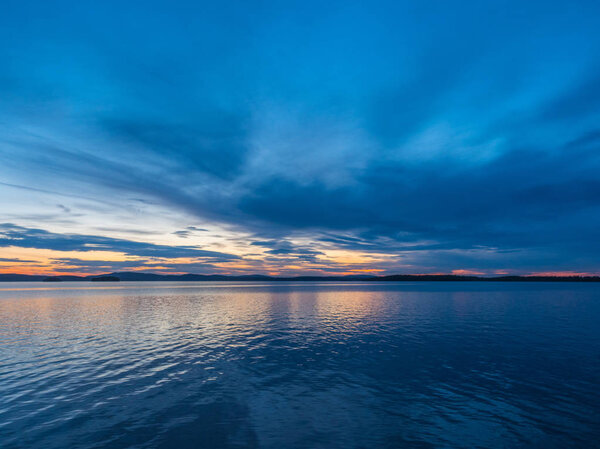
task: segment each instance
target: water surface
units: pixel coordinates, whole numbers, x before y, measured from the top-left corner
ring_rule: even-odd
[[[5,448],[411,448],[598,448],[600,435],[600,285],[559,283],[146,283],[124,282],[104,285],[85,283],[0,283],[0,447]]]

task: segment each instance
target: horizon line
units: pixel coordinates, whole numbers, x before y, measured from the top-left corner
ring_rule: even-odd
[[[0,279],[13,276],[18,277],[36,278],[42,280],[46,279],[75,278],[86,280],[111,276],[115,277],[121,276],[150,276],[180,278],[188,276],[194,276],[207,278],[211,277],[232,278],[242,278],[259,277],[274,280],[290,280],[307,278],[316,279],[347,279],[360,280],[398,278],[430,278],[437,279],[444,278],[482,280],[495,280],[520,278],[524,279],[531,278],[562,279],[600,279],[600,274],[569,272],[546,272],[523,274],[511,274],[505,273],[501,274],[467,273],[424,273],[408,274],[400,273],[381,275],[355,274],[312,274],[290,275],[274,275],[257,273],[245,274],[222,274],[218,273],[204,274],[187,272],[183,273],[162,273],[139,271],[115,271],[115,272],[95,274],[46,274],[16,273],[0,273]]]

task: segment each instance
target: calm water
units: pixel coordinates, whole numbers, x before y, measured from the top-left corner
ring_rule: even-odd
[[[546,448],[600,447],[600,285],[476,283],[354,284],[126,283],[101,285],[86,283],[44,284],[1,283],[0,288],[0,446],[4,448],[302,448]]]

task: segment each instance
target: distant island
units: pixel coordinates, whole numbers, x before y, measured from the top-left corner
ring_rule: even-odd
[[[59,277],[55,276],[51,276],[44,279],[43,278],[43,282],[62,282],[62,279]]]
[[[94,277],[89,280],[95,282],[119,282],[120,278],[116,276],[110,275],[105,276]]]
[[[436,274],[428,275],[394,275],[380,276],[358,275],[336,276],[307,276],[279,277],[254,274],[233,276],[223,275],[204,275],[196,274],[168,275],[138,272],[117,272],[101,275],[79,276],[74,275],[54,276],[14,274],[0,274],[0,282],[72,282],[76,281],[107,282],[132,281],[192,281],[196,282],[209,281],[261,281],[265,282],[292,281],[296,282],[317,281],[327,281],[346,282],[350,281],[375,282],[503,282],[600,282],[600,276],[500,276],[492,277]]]

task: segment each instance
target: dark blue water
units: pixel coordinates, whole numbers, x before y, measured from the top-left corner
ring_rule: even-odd
[[[74,284],[16,284],[0,283],[0,446],[4,448],[419,448],[600,448],[600,285],[501,283],[331,284],[172,284],[166,283]]]

